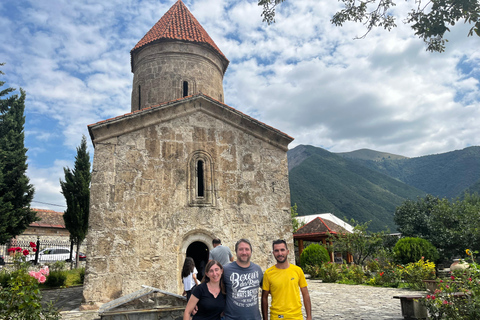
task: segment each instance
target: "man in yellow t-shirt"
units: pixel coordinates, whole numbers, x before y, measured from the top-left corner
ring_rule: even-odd
[[[310,295],[309,295],[307,285],[303,271],[297,266],[288,263],[287,257],[289,252],[285,240],[275,240],[273,243],[273,255],[278,263],[266,270],[264,274],[262,288],[262,301],[261,305],[263,320],[268,320],[268,295],[272,294],[272,301],[270,311],[270,320],[276,320],[280,319],[287,320],[303,320],[301,307],[300,292],[302,293],[304,305],[306,310],[307,320],[312,320]]]

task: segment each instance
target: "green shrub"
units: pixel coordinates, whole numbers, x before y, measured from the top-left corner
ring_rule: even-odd
[[[45,285],[49,287],[60,287],[65,285],[65,282],[67,278],[67,273],[64,271],[51,271],[46,280]]]
[[[399,268],[395,265],[388,262],[381,265],[380,269],[375,275],[375,276],[368,281],[367,284],[372,285],[376,285],[388,287],[394,287],[394,288],[398,287],[401,281],[401,272]]]
[[[342,264],[340,269],[341,275],[340,273],[341,281],[341,282],[349,284],[361,284],[365,282],[366,278],[365,273],[362,268],[361,266],[355,265]]]
[[[311,244],[304,249],[300,257],[300,265],[303,269],[306,265],[318,266],[322,265],[322,263],[330,261],[330,256],[326,248],[318,244]]]
[[[313,280],[314,279],[319,278],[321,269],[321,266],[315,265],[306,265],[303,269],[303,270],[305,274],[309,274]]]
[[[7,287],[7,284],[10,278],[10,274],[5,270],[7,269],[4,269],[0,271],[0,287]]]
[[[340,277],[339,266],[335,263],[330,262],[326,262],[321,265],[321,266],[319,274],[320,280],[321,278],[323,282],[328,283],[335,283]]]
[[[80,281],[82,285],[84,283],[85,275],[85,268],[81,268],[79,273],[80,277]]]
[[[422,259],[428,260],[434,262],[438,260],[439,256],[437,249],[427,240],[419,238],[407,237],[399,240],[395,246],[393,250],[394,250],[395,260],[399,263],[404,264],[413,263],[418,261]]]

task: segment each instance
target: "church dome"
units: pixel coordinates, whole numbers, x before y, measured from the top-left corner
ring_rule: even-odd
[[[178,0],[150,30],[144,36],[131,51],[131,65],[134,75],[132,91],[132,112],[143,108],[152,106],[201,92],[213,98],[223,102],[223,76],[229,64],[228,60],[181,0]]]

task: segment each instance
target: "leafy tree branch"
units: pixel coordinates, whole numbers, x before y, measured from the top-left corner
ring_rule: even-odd
[[[427,1],[417,0],[414,1],[410,0],[413,4],[412,9],[405,18],[403,22],[411,25],[415,35],[424,41],[427,46],[426,50],[433,52],[443,52],[448,41],[445,37],[445,33],[450,31],[450,27],[462,20],[471,25],[467,35],[472,36],[475,34],[480,37],[480,1],[476,0],[431,0]],[[337,26],[341,26],[345,23],[350,21],[364,24],[366,31],[363,35],[355,38],[363,38],[374,28],[380,27],[389,31],[396,26],[395,18],[392,14],[392,8],[396,6],[396,2],[392,0],[337,0],[342,3],[345,7],[333,15],[331,22]],[[270,24],[275,22],[275,11],[277,6],[286,0],[259,0],[258,5],[263,7],[262,17],[264,22]]]

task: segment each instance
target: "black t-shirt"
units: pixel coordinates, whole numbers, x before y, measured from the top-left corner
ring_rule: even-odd
[[[208,288],[206,283],[202,283],[195,287],[192,292],[192,295],[199,299],[198,304],[197,302],[198,309],[197,313],[193,317],[194,320],[216,320],[220,319],[220,315],[223,311],[225,307],[225,302],[226,300],[225,295],[220,292],[216,298],[209,292]]]

